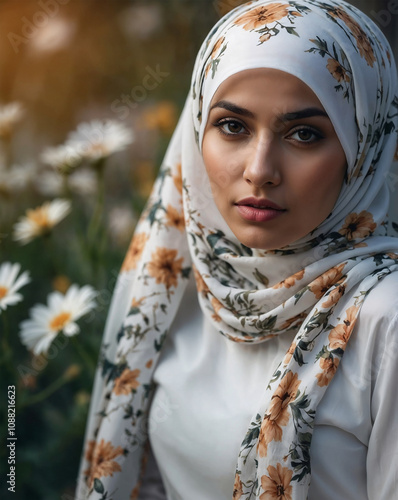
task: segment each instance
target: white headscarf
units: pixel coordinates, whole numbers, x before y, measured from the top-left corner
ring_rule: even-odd
[[[272,498],[272,491],[285,491],[285,499],[306,499],[310,480],[310,447],[316,408],[339,365],[364,299],[381,278],[398,269],[398,240],[385,236],[388,195],[387,176],[396,147],[398,102],[396,98],[396,70],[387,41],[373,22],[353,7],[342,1],[270,1],[258,0],[239,7],[220,20],[203,43],[195,64],[190,93],[147,207],[140,220],[121,271],[108,318],[87,428],[87,439],[77,498],[126,500],[137,498],[143,450],[147,437],[147,416],[153,388],[152,374],[164,341],[175,315],[191,271],[195,273],[200,305],[218,332],[233,341],[257,343],[292,330],[298,331],[293,344],[270,380],[264,382],[267,394],[259,394],[258,409],[250,424],[238,457],[235,484],[230,486],[234,498]],[[312,89],[327,112],[345,152],[348,165],[346,178],[333,212],[310,235],[274,252],[249,249],[237,240],[216,208],[201,154],[201,146],[210,103],[219,85],[232,75],[253,68],[273,68],[295,75]]]

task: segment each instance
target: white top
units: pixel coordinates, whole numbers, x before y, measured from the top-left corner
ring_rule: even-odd
[[[232,342],[216,332],[206,320],[199,307],[195,288],[192,284],[186,293],[154,374],[157,385],[149,417],[149,430],[150,440],[169,500],[231,500],[234,482],[236,459],[250,420],[257,411],[258,402],[273,372],[291,344],[294,334],[273,339],[260,345],[246,345]],[[363,500],[398,499],[398,272],[386,277],[367,297],[340,366],[317,409],[311,452],[312,478],[308,500]]]

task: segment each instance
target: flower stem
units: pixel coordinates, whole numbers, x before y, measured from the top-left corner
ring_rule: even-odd
[[[70,380],[63,374],[57,379],[44,389],[38,393],[26,399],[21,403],[20,408],[23,408],[35,404],[44,400],[54,393]]]
[[[9,334],[9,326],[7,318],[5,313],[3,310],[2,317],[3,326],[2,341],[2,356],[0,359],[0,366],[4,364],[9,374],[15,377],[16,381],[18,376],[13,362],[12,349],[10,345],[8,340]]]
[[[104,203],[105,193],[104,170],[105,163],[104,158],[97,163],[96,167],[98,186],[96,205],[91,219],[89,224],[88,231],[88,239],[90,243],[94,246],[96,237],[98,232],[101,221]]]
[[[96,365],[90,355],[76,337],[71,337],[71,341],[73,346],[80,356],[90,373],[94,373],[95,371]]]

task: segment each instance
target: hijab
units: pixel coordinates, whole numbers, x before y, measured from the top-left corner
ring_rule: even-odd
[[[259,0],[239,6],[220,20],[205,39],[195,62],[190,91],[150,197],[135,232],[117,282],[105,330],[86,433],[86,442],[79,481],[78,498],[126,500],[137,498],[147,439],[147,418],[154,387],[151,377],[191,273],[195,276],[200,306],[214,328],[232,342],[259,343],[293,330],[297,332],[292,345],[269,381],[264,379],[265,394],[259,394],[258,409],[248,426],[237,461],[235,483],[230,487],[233,498],[267,498],[306,499],[311,477],[310,447],[317,407],[339,366],[362,304],[373,287],[385,276],[398,269],[397,239],[386,236],[388,198],[387,176],[396,148],[397,113],[396,70],[388,43],[376,25],[362,13],[344,1],[325,0],[279,1]],[[347,173],[338,199],[330,215],[307,236],[282,248],[270,251],[249,248],[239,242],[219,213],[213,199],[201,152],[204,131],[212,98],[223,81],[243,70],[268,67],[292,74],[308,85],[320,100],[333,125],[347,158]]]

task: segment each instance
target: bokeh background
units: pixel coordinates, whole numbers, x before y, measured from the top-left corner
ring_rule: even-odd
[[[138,216],[144,204],[184,102],[196,53],[204,36],[221,15],[243,1],[233,0],[1,0],[0,5],[0,106],[19,102],[20,110],[13,118],[0,115],[0,262],[18,263],[31,274],[31,283],[22,289],[23,301],[0,312],[1,350],[1,407],[0,498],[39,500],[72,500],[95,365],[107,310],[115,280]],[[33,356],[19,340],[19,323],[28,317],[30,308],[39,302],[45,304],[49,294],[56,290],[65,293],[71,283],[93,286],[98,292],[97,310],[79,322],[81,331],[74,341],[64,338],[47,355]],[[114,119],[134,134],[134,141],[122,150],[104,156],[100,176],[97,162],[86,162],[84,176],[73,185],[66,186],[65,177],[43,159],[44,150],[64,143],[69,133],[81,123],[96,120]],[[13,226],[27,210],[59,197],[70,199],[72,212],[48,234],[23,245],[13,240]],[[7,492],[4,474],[8,471],[4,436],[6,432],[6,386],[14,383],[17,391],[16,446],[16,494]],[[398,55],[398,6],[391,0],[352,1],[380,25]],[[398,176],[391,174],[391,195],[397,199]],[[87,238],[87,227],[94,227],[94,241]]]

